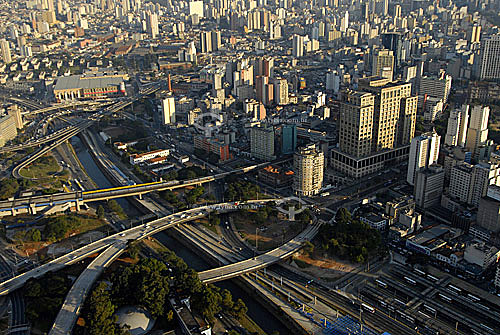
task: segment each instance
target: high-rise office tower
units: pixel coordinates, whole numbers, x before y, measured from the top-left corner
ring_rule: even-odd
[[[386,78],[392,81],[393,77],[394,61],[394,55],[392,50],[376,50],[373,56],[372,67],[372,75],[381,77]]]
[[[169,95],[166,96],[161,98],[161,108],[162,124],[164,125],[171,124],[176,122],[175,109],[175,100],[173,96]]]
[[[213,51],[212,46],[212,42],[211,33],[206,31],[200,33],[200,39],[201,53],[208,53]]]
[[[269,56],[263,56],[265,57],[260,57],[256,59],[256,61],[257,75],[271,77],[273,77],[274,73],[274,58]]]
[[[479,70],[479,77],[481,80],[488,79],[500,79],[500,35],[494,35],[481,41],[480,59]]]
[[[362,157],[371,153],[372,147],[373,136],[372,132],[374,113],[375,96],[371,93],[367,93],[351,91],[346,91],[341,94],[340,114],[339,121],[339,140],[340,150],[345,153],[358,157]]]
[[[427,168],[418,171],[416,175],[414,192],[415,204],[421,208],[426,209],[439,204],[440,202],[444,184],[445,174],[443,167],[436,165],[432,165]]]
[[[497,234],[500,230],[500,187],[495,185],[488,187],[487,196],[482,198],[479,203],[478,211],[477,216],[477,224],[481,227],[486,229]],[[496,286],[500,286],[500,269],[497,272],[497,280],[499,284]]]
[[[407,176],[407,181],[410,185],[414,185],[416,176],[418,171],[424,169],[437,162],[440,144],[440,136],[434,132],[426,133],[412,139],[410,147],[410,151],[409,158]]]
[[[403,98],[410,97],[411,91],[411,84],[407,83],[390,83],[388,79],[365,79],[359,81],[359,90],[372,93],[376,96],[373,126],[374,141],[373,142],[373,151],[377,151],[385,149],[392,149],[398,145],[397,140],[397,127],[400,115],[401,107],[401,102]]]
[[[293,189],[296,195],[305,196],[311,196],[319,193],[323,184],[324,162],[324,155],[322,151],[316,148],[316,144],[310,144],[300,148],[294,153],[294,166]]]
[[[0,41],[0,45],[2,54],[2,58],[3,62],[8,63],[9,63],[12,61],[11,57],[11,53],[9,43],[7,40],[3,39],[1,40]]]
[[[382,14],[383,16],[387,16],[389,11],[389,0],[383,0],[382,10]]]
[[[417,95],[412,97],[405,97],[401,98],[401,103],[399,120],[398,125],[398,145],[409,145],[415,133],[418,99]]]
[[[300,58],[298,57],[303,57],[304,53],[304,36],[298,35],[294,35],[293,38],[293,42],[292,40],[293,46],[292,55],[295,57]]]
[[[471,30],[470,42],[473,43],[478,43],[480,42],[481,30],[481,25],[477,24],[474,24]]]
[[[408,144],[414,133],[416,113],[416,98],[411,96],[411,83],[391,83],[388,78],[370,77],[359,80],[358,92],[344,91],[341,99],[339,133],[339,148],[332,149],[330,163],[334,169],[354,178],[359,178],[382,169],[389,161],[395,162],[407,159],[409,151]]]
[[[292,154],[295,152],[297,144],[297,128],[295,124],[286,124],[281,127],[281,154]]]
[[[221,47],[221,32],[219,31],[212,31],[211,34],[211,41],[212,51],[216,51],[220,49]]]
[[[426,96],[441,99],[445,104],[450,94],[452,82],[452,77],[444,72],[443,72],[438,76],[428,76],[420,78],[419,95],[423,96],[428,95]]]
[[[268,161],[275,159],[275,145],[274,147],[275,135],[274,130],[272,126],[261,125],[257,127],[252,127],[250,130],[250,143],[251,155],[256,158],[261,160]]]
[[[469,113],[469,105],[464,104],[460,109],[455,109],[450,112],[450,115],[448,120],[447,131],[445,138],[445,144],[451,146],[465,146],[466,140],[468,123]]]
[[[397,32],[390,32],[386,33],[383,33],[381,36],[382,44],[385,49],[388,49],[393,51],[395,59],[395,65],[396,67],[400,66],[402,59],[402,34]]]
[[[470,117],[469,126],[467,131],[466,142],[466,148],[470,151],[475,152],[481,145],[485,144],[488,137],[488,124],[490,108],[487,106],[483,106],[477,105],[472,108],[470,113]]]
[[[326,84],[325,86],[327,91],[333,91],[334,93],[338,93],[340,89],[340,77],[337,71],[331,71],[331,70],[326,73]]]
[[[158,23],[158,17],[156,13],[149,13],[147,16],[146,24],[147,32],[152,39],[158,38],[157,37],[159,32]]]

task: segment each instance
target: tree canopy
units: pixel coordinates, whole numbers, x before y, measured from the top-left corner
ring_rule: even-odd
[[[348,259],[353,262],[361,263],[368,260],[370,253],[377,251],[381,242],[380,233],[366,224],[352,218],[351,214],[346,208],[342,208],[337,211],[335,222],[333,225],[326,224],[321,226],[318,236],[322,249],[326,251],[331,255],[337,256],[341,258]]]

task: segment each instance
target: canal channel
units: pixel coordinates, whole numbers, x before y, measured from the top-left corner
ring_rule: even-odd
[[[215,284],[223,289],[228,289],[231,293],[235,302],[239,297],[244,301],[248,309],[247,315],[261,328],[268,334],[277,331],[281,334],[288,334],[289,330],[279,319],[275,317],[258,301],[253,297],[249,295],[232,280],[227,280]],[[211,268],[208,262],[193,250],[176,241],[176,240],[164,232],[160,232],[154,236],[159,241],[173,251],[187,263],[187,265],[198,271],[202,271]],[[100,188],[106,188],[114,186],[101,171],[93,159],[87,148],[82,142],[79,137],[74,136],[70,141],[82,165],[85,169],[88,175],[95,183]],[[125,198],[116,199],[129,216],[139,214],[134,205]]]

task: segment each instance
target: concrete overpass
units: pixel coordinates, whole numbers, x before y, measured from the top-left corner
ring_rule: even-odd
[[[82,101],[76,101],[67,103],[63,103],[55,104],[51,106],[43,108],[38,108],[31,111],[27,111],[22,113],[24,115],[32,115],[49,112],[64,109],[68,109],[80,107],[85,106],[96,106],[101,105],[104,103],[110,102],[107,98],[106,100],[102,100]]]
[[[267,166],[270,162],[266,162],[235,170],[214,175],[190,180],[180,181],[176,180],[172,181],[158,182],[94,190],[62,193],[47,195],[24,197],[0,201],[0,217],[7,216],[15,216],[19,214],[28,214],[35,215],[39,213],[50,209],[53,211],[63,211],[70,207],[77,211],[85,203],[112,199],[130,196],[140,196],[149,192],[180,188],[191,186],[199,185],[223,178],[229,175],[244,173]],[[49,147],[45,150],[50,150]]]
[[[127,247],[126,239],[115,239],[110,246],[95,259],[80,275],[69,292],[61,309],[57,316],[49,335],[64,335],[70,333],[78,317],[81,308],[90,289],[105,268],[123,253]],[[304,241],[312,239],[315,235],[319,226],[315,224],[309,226],[295,238],[282,246],[250,260],[240,262],[220,268],[206,271],[200,273],[200,278],[203,282],[207,283],[225,279],[236,276],[262,268],[288,257],[301,248]],[[116,235],[125,238],[139,240],[175,225],[203,217],[216,208],[222,208],[225,213],[238,208],[230,203],[224,203],[212,206],[205,206],[169,215],[145,225],[133,228]],[[259,204],[271,201],[282,201],[286,199],[266,199],[264,200],[250,200],[244,204]],[[0,286],[0,294],[5,294],[1,289],[3,282]],[[216,275],[222,270],[224,275]],[[201,279],[203,275],[207,279]],[[133,230],[139,228],[138,232]]]
[[[16,276],[0,283],[0,295],[5,295],[23,286],[26,281],[32,278],[37,278],[43,276],[46,272],[56,271],[68,265],[73,264],[94,253],[99,252],[111,245],[120,241],[140,240],[157,233],[172,226],[204,217],[210,212],[229,212],[238,209],[238,205],[251,204],[262,204],[273,201],[280,203],[288,199],[271,199],[251,200],[239,203],[229,202],[212,205],[208,205],[195,208],[172,214],[143,225],[137,226],[98,240],[78,249],[68,253],[38,267]]]
[[[306,229],[294,238],[280,247],[250,259],[224,266],[204,271],[199,273],[199,278],[205,283],[211,283],[224,280],[263,268],[289,257],[302,248],[304,241],[310,241],[316,234],[320,226],[320,222],[313,224],[309,224]]]
[[[21,170],[45,154],[66,141],[67,140],[72,137],[91,126],[94,122],[99,120],[105,116],[118,111],[130,105],[140,97],[134,97],[134,98],[123,100],[115,104],[110,106],[99,112],[93,114],[87,119],[73,126],[68,127],[66,131],[62,132],[60,137],[50,145],[40,149],[20,162],[13,170],[12,173],[13,177],[19,179],[24,177],[20,173]],[[147,94],[154,92],[160,88],[158,87],[155,87],[148,89]]]

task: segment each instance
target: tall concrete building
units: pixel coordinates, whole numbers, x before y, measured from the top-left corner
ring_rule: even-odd
[[[293,37],[292,44],[293,48],[292,49],[292,55],[295,57],[299,58],[304,56],[304,36],[298,35],[294,35]]]
[[[469,116],[469,105],[464,104],[460,109],[455,109],[450,112],[450,115],[448,120],[447,131],[445,138],[445,144],[451,146],[460,146],[464,147],[466,142],[468,122]]]
[[[220,50],[221,46],[222,46],[221,37],[221,32],[219,31],[213,31],[209,34],[211,34],[211,41],[212,51],[215,51]]]
[[[500,35],[494,35],[481,41],[480,57],[479,72],[479,79],[483,80],[488,79],[500,79]]]
[[[500,185],[500,168],[497,164],[485,163],[484,162],[474,165],[463,163],[460,165],[454,166],[451,170],[449,194],[452,198],[467,204],[478,207],[481,198],[487,195],[488,188],[492,185]]]
[[[173,96],[169,95],[170,96],[165,96],[161,98],[161,116],[162,124],[164,125],[171,124],[176,122],[175,109],[175,101]]]
[[[334,170],[353,178],[359,178],[382,169],[388,164],[407,159],[409,152],[408,142],[413,137],[416,114],[416,99],[411,99],[411,83],[395,83],[386,78],[371,77],[359,80],[358,92],[345,91],[341,100],[339,131],[339,148],[332,149],[330,162]],[[354,119],[359,118],[359,124],[350,122],[350,118]],[[358,115],[358,111],[363,113],[364,118]]]
[[[268,161],[275,159],[275,147],[274,143],[275,139],[275,135],[273,127],[269,126],[262,125],[257,127],[252,127],[250,130],[250,142],[251,156],[261,160]]]
[[[275,103],[279,105],[287,105],[289,102],[288,83],[286,79],[281,78],[277,78],[274,82],[275,93],[274,94]]]
[[[452,77],[443,72],[438,76],[433,76],[423,77],[420,79],[419,94],[421,96],[426,96],[435,98],[440,99],[445,103],[446,103],[450,93],[452,82]]]
[[[212,41],[211,32],[210,32],[205,31],[200,33],[200,49],[201,53],[209,53],[213,51],[212,46]]]
[[[339,125],[339,147],[342,152],[358,157],[362,157],[367,155],[372,152],[373,137],[372,128],[373,124],[375,97],[373,94],[353,91],[346,91],[341,94]]]
[[[317,148],[315,144],[310,144],[298,149],[294,155],[294,170],[293,189],[296,195],[305,196],[311,196],[319,193],[323,184],[324,162],[324,155],[322,151]]]
[[[470,42],[473,43],[478,43],[480,42],[481,30],[481,25],[477,24],[474,24],[471,30]]]
[[[407,182],[411,185],[415,185],[415,179],[418,171],[436,163],[438,158],[440,143],[440,136],[434,132],[426,133],[412,139],[410,147],[409,161],[408,163]]]
[[[394,63],[394,55],[392,50],[382,49],[384,50],[378,50],[374,52],[372,63],[372,76],[376,76],[386,78],[392,81],[393,77]]]
[[[17,105],[13,105],[8,107],[8,114],[13,116],[15,121],[16,127],[18,129],[22,129],[23,127],[23,121],[22,117],[21,110]]]
[[[13,139],[17,136],[17,130],[15,117],[12,115],[5,115],[7,116],[0,117],[0,147],[2,147],[9,141]]]
[[[444,182],[444,169],[438,165],[431,165],[427,168],[419,170],[416,174],[414,194],[416,205],[421,208],[426,209],[439,204],[443,190]]]
[[[394,54],[395,58],[395,65],[396,67],[400,66],[403,57],[402,56],[403,49],[402,45],[403,35],[397,32],[389,32],[381,34],[381,39],[383,47],[386,49],[392,50]]]
[[[500,232],[500,186],[493,185],[489,186],[486,197],[481,198],[479,205],[477,216],[477,224],[481,227],[486,229],[492,232],[496,233]]]
[[[418,96],[414,96],[412,97],[406,97],[401,99],[401,103],[400,114],[398,125],[398,145],[408,145],[411,141],[414,136],[415,132],[416,122],[416,118],[418,102]]]
[[[485,144],[488,137],[488,124],[490,108],[486,106],[475,105],[472,109],[470,113],[470,119],[467,132],[466,141],[466,148],[474,153],[481,145]]]
[[[0,46],[2,54],[2,59],[4,63],[9,63],[12,61],[10,48],[9,43],[7,40],[3,39],[1,40],[0,41]]]
[[[149,13],[147,16],[146,26],[147,28],[147,32],[152,39],[158,38],[157,37],[159,33],[158,22],[158,17],[156,13]]]
[[[286,124],[281,127],[281,154],[291,154],[295,152],[297,144],[297,128],[295,124]]]

